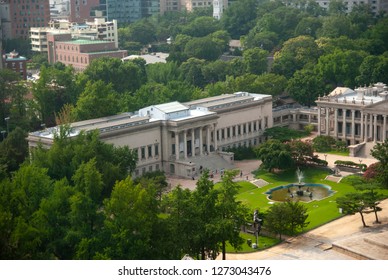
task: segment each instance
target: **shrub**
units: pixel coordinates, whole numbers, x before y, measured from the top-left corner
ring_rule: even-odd
[[[234,154],[234,158],[235,160],[254,159],[256,158],[256,155],[253,149],[253,147],[249,147],[239,146],[241,147],[232,148],[225,150],[228,152],[233,152]]]

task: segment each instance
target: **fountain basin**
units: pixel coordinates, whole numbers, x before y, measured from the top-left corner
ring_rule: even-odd
[[[334,193],[330,186],[324,184],[308,183],[294,183],[286,185],[278,186],[269,190],[265,193],[268,199],[281,202],[290,201],[298,201],[309,202],[315,200],[320,200],[330,196]]]

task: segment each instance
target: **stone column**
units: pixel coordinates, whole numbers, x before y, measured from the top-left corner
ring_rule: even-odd
[[[387,125],[386,121],[387,115],[384,115],[383,118],[383,126],[382,137],[382,141],[385,141],[386,139],[386,135]]]
[[[361,132],[360,130],[360,140],[362,141],[364,138],[364,116],[363,111],[361,111],[361,115],[360,128]]]
[[[179,132],[175,132],[175,152],[176,160],[179,160]]]
[[[183,132],[183,144],[184,158],[187,159],[187,132],[185,129]]]
[[[206,140],[207,154],[211,153],[210,152],[210,129],[209,124],[206,128]]]
[[[367,142],[368,140],[368,125],[367,127],[368,121],[368,114],[365,114],[364,119],[364,141]]]
[[[325,119],[326,119],[325,123],[326,129],[326,135],[328,135],[329,137],[330,133],[329,118],[329,108],[326,108],[326,114]]]
[[[202,127],[199,127],[199,155],[202,156],[203,154],[203,144]]]
[[[375,114],[373,114],[374,122],[374,126],[373,141],[376,142],[377,140],[377,115]]]
[[[192,139],[191,145],[192,153],[191,151],[192,156],[195,156],[195,128],[192,128],[191,133],[191,139]]]
[[[343,140],[346,140],[346,109],[342,109],[343,117],[343,125],[342,130]]]
[[[217,132],[217,124],[215,123],[213,127],[214,127],[214,132],[213,130],[214,136],[214,148],[216,152],[218,148]]]
[[[334,136],[337,137],[338,137],[338,111],[337,107],[334,111]]]
[[[369,122],[369,137],[372,137],[373,135],[372,130],[373,132],[373,115],[371,114],[369,114],[370,117]]]
[[[318,131],[318,135],[321,135],[321,107],[318,106],[318,130],[317,133]]]
[[[352,113],[352,120],[351,133],[353,140],[355,137],[355,111],[353,108]]]

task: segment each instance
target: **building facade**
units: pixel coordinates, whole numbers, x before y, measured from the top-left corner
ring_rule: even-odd
[[[90,131],[95,129],[99,130],[101,140],[119,146],[126,145],[137,151],[138,157],[137,167],[134,176],[139,176],[149,171],[162,170],[168,174],[190,178],[199,175],[199,171],[204,167],[211,168],[210,163],[215,162],[218,169],[233,165],[233,154],[224,151],[233,147],[258,145],[264,141],[263,133],[265,129],[272,126],[272,96],[266,95],[239,92],[233,94],[229,94],[197,100],[186,103],[173,102],[149,106],[140,110],[135,114],[127,113],[115,116],[80,122],[71,124],[73,138],[82,130]],[[28,139],[30,148],[36,147],[40,143],[49,148],[53,141],[53,135],[58,128],[54,127],[43,131],[30,133]]]
[[[66,65],[71,65],[78,72],[85,70],[88,65],[95,59],[102,57],[114,57],[122,59],[128,55],[127,50],[119,50],[115,47],[115,43],[106,41],[82,39],[72,39],[70,34],[47,34],[48,46],[48,61],[52,64],[58,62],[60,62]]]
[[[382,142],[386,140],[388,136],[387,130],[388,102],[388,87],[382,83],[377,83],[368,87],[361,87],[354,90],[347,88],[337,88],[327,96],[320,97],[316,102],[318,106],[318,135],[329,135],[337,139],[345,142],[349,147],[351,155],[356,155],[362,148],[366,149],[365,154],[369,156],[369,151],[372,146],[367,144],[370,143],[373,145],[377,142]]]
[[[388,0],[356,0],[348,1],[344,0],[343,2],[346,8],[346,12],[351,12],[354,6],[361,5],[369,5],[373,14],[377,15],[381,12],[388,12]],[[319,5],[321,7],[325,9],[328,9],[330,4],[330,0],[315,0]]]
[[[1,15],[1,19],[3,23],[5,30],[3,34],[3,39],[17,39],[15,38],[28,39],[29,37],[29,29],[32,27],[42,27],[47,26],[50,19],[49,0],[4,0],[0,3]]]
[[[21,79],[26,80],[27,78],[27,58],[19,55],[19,53],[14,50],[14,51],[11,52],[3,55],[2,60],[4,67],[13,71],[20,74]]]
[[[71,22],[82,23],[86,21],[93,21],[95,16],[92,16],[91,11],[91,10],[99,5],[100,0],[69,0],[69,15],[68,20]]]
[[[118,47],[118,40],[117,21],[106,22],[104,18],[96,18],[92,21],[83,23],[84,24],[73,23],[66,20],[55,20],[49,22],[49,27],[39,27],[30,28],[31,50],[38,52],[48,52],[47,34],[70,34],[72,38],[85,38],[101,40],[105,41],[114,42],[117,49]]]

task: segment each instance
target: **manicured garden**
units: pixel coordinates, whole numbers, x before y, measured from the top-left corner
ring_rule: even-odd
[[[341,217],[342,215],[337,207],[336,198],[350,192],[355,191],[354,187],[350,184],[346,178],[343,179],[338,183],[324,179],[329,173],[328,169],[314,168],[302,169],[304,177],[303,182],[310,183],[319,183],[329,185],[334,192],[334,194],[328,197],[318,201],[313,200],[307,203],[301,202],[308,208],[308,217],[306,221],[310,223],[304,228],[303,232],[305,232]],[[270,183],[263,187],[259,187],[249,182],[243,181],[238,183],[241,187],[237,199],[243,202],[250,208],[252,212],[257,208],[260,212],[264,212],[274,203],[281,203],[279,202],[271,202],[267,197],[265,192],[279,185],[285,185],[297,182],[297,178],[295,170],[288,170],[277,173],[270,173],[264,170],[258,170],[254,172],[256,178],[262,179]],[[265,248],[275,245],[281,241],[271,238],[263,242],[260,236],[259,245],[259,249],[262,249],[263,244],[266,244]],[[249,247],[246,241],[240,252],[252,252],[257,250]],[[242,235],[244,239],[252,239],[255,243],[255,236],[248,234],[248,236],[244,233]],[[388,197],[388,190],[382,192]],[[229,252],[235,252],[234,248],[230,248]]]

